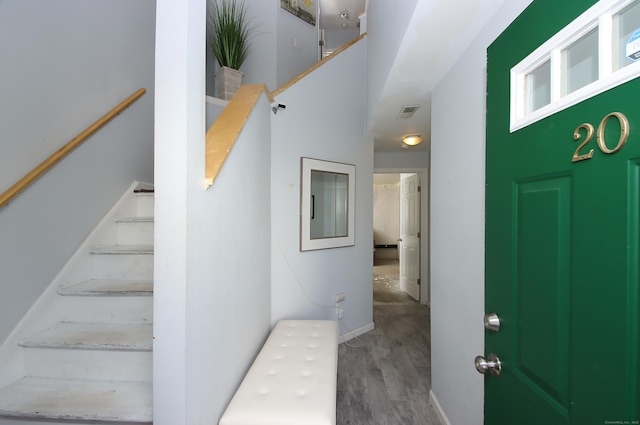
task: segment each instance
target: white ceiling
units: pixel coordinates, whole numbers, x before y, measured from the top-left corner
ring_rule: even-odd
[[[385,28],[385,31],[404,31],[403,39],[380,97],[372,112],[372,119],[369,130],[375,137],[375,152],[402,151],[402,135],[418,133],[424,135],[424,141],[419,145],[408,149],[415,150],[430,150],[430,138],[431,92],[440,80],[447,72],[505,0],[418,0],[407,28]],[[340,12],[347,9],[350,13],[350,25],[354,26],[358,21],[358,17],[365,9],[366,0],[319,0],[321,13],[320,21],[323,28],[340,28]],[[411,119],[398,120],[397,117],[403,105],[422,105]],[[410,3],[399,0],[369,0],[370,2],[381,1],[394,1],[397,7],[413,7]]]

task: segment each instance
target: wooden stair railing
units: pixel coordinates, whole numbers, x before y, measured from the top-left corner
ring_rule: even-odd
[[[102,117],[96,121],[57,151],[46,159],[7,190],[0,195],[0,209],[5,206],[37,179],[63,159],[67,155],[114,118],[139,98],[146,93],[146,88],[141,88],[134,93]]]
[[[256,105],[262,94],[266,95],[269,103],[275,102],[265,84],[248,84],[241,87],[211,126],[206,133],[205,140],[205,189],[211,186],[219,173],[225,161]]]
[[[303,72],[286,83],[282,86],[275,90],[272,94],[274,97],[280,94],[300,80],[311,73],[318,68],[341,53],[367,36],[367,33],[365,32],[351,41],[337,49],[330,55],[324,58],[313,65]]]
[[[275,103],[275,97],[318,68],[368,35],[364,33],[338,49],[331,55],[318,62],[273,92],[269,92],[268,88],[263,84],[242,85],[239,90],[207,131],[205,138],[205,178],[204,185],[205,189],[210,188],[217,176],[261,95],[265,94],[271,104]]]

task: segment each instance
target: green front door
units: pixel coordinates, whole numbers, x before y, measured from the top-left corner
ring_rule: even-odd
[[[499,332],[486,331],[486,354],[495,353],[503,364],[501,376],[485,375],[485,425],[573,425],[640,424],[639,312],[640,204],[640,79],[632,80],[514,132],[509,131],[510,69],[593,4],[593,0],[536,0],[488,49],[486,181],[486,312],[496,312],[502,323]],[[584,123],[592,124],[596,133],[602,128],[603,149],[599,147],[596,135],[576,153],[578,146],[588,138]],[[629,128],[627,142],[617,150],[618,142],[625,137],[622,127],[626,116]],[[573,163],[573,157],[589,153],[593,149],[593,157]],[[572,137],[578,128],[579,141]]]

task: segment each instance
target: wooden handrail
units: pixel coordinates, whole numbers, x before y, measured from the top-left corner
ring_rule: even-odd
[[[205,162],[205,179],[204,183],[205,189],[210,187],[218,175],[236,141],[261,95],[265,94],[272,105],[275,101],[274,97],[282,92],[354,44],[366,37],[366,32],[338,49],[331,55],[318,62],[270,94],[265,84],[242,85],[239,90],[224,109],[206,133]]]
[[[0,208],[5,206],[32,183],[55,165],[73,150],[118,115],[146,92],[146,88],[141,88],[95,122],[53,154],[46,159],[7,190],[0,196]]]
[[[270,103],[275,102],[265,84],[243,84],[206,133],[205,162],[205,189],[212,185],[241,132],[260,98],[264,94]]]

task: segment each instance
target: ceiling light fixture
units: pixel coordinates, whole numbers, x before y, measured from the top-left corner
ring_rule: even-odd
[[[406,145],[410,146],[414,146],[420,144],[424,138],[420,135],[414,134],[416,135],[408,135],[403,137],[402,142]]]

